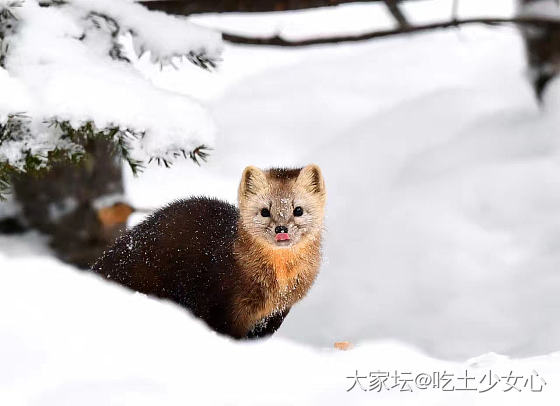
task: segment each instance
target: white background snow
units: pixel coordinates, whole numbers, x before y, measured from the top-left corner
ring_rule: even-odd
[[[560,82],[552,83],[545,96],[545,108],[539,110],[527,80],[522,43],[514,28],[471,27],[346,45],[293,49],[259,48],[227,45],[219,71],[210,74],[187,64],[176,70],[152,66],[147,56],[135,64],[159,87],[195,96],[208,107],[219,129],[210,161],[200,167],[182,161],[170,169],[151,167],[138,179],[127,173],[127,192],[134,206],[155,208],[175,198],[204,194],[234,201],[240,174],[244,166],[293,166],[316,162],[324,171],[328,192],[324,266],[307,299],[295,307],[275,337],[260,343],[238,343],[216,336],[178,307],[118,288],[59,263],[41,245],[39,236],[0,239],[0,405],[203,404],[497,404],[555,404],[560,392],[560,328],[555,318],[560,311],[560,154],[558,136],[560,125]],[[271,15],[197,16],[194,21],[206,26],[253,34],[282,32],[293,38],[387,27],[392,23],[381,6],[362,4],[322,10]],[[542,392],[444,392],[432,388],[422,391],[346,392],[355,371],[453,371],[463,375],[466,367],[480,379],[488,369],[527,375],[534,370],[548,382]],[[446,18],[451,10],[451,0],[408,3],[405,10],[415,22]],[[461,1],[460,15],[509,16],[513,11],[513,1]],[[333,341],[353,341],[354,349],[344,352],[332,350]]]

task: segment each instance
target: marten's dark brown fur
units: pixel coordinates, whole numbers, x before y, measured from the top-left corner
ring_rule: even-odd
[[[271,334],[280,326],[292,305],[304,296],[315,279],[320,261],[320,246],[325,195],[324,183],[318,166],[312,165],[300,170],[275,169],[264,171],[249,166],[244,172],[239,191],[239,209],[226,202],[203,197],[177,201],[158,211],[119,239],[93,266],[94,271],[134,290],[174,301],[185,307],[216,331],[236,338],[259,337]],[[286,227],[291,240],[276,242],[274,231],[280,224]],[[296,206],[302,207],[304,214],[296,217],[293,213]],[[263,208],[270,209],[270,216],[264,217],[260,213]]]

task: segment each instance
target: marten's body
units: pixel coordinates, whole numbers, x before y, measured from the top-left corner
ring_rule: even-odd
[[[259,337],[271,334],[279,327],[292,305],[305,295],[316,277],[320,262],[320,248],[324,199],[324,184],[317,166],[310,166],[300,170],[283,170],[275,169],[264,172],[252,167],[245,170],[239,192],[240,210],[228,203],[208,198],[195,198],[178,201],[158,211],[119,239],[94,265],[93,270],[108,278],[137,291],[174,301],[185,307],[216,331],[236,338]],[[296,213],[291,219],[286,219],[288,211]],[[302,215],[295,210],[294,203],[298,209],[305,210]]]

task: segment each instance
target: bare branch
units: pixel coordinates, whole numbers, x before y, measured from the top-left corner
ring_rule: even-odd
[[[407,20],[405,16],[402,12],[398,4],[397,0],[384,0],[384,2],[392,16],[393,16],[401,28],[402,27],[407,27],[410,25]]]
[[[544,28],[560,30],[560,20],[550,18],[530,17],[517,17],[515,18],[476,18],[460,20],[454,20],[411,26],[400,27],[396,29],[382,30],[356,35],[349,35],[314,38],[299,40],[287,40],[277,35],[269,37],[251,37],[227,33],[223,33],[223,40],[232,43],[251,45],[283,46],[290,47],[300,47],[314,45],[351,42],[361,41],[398,35],[415,33],[440,29],[456,27],[464,25],[481,24],[494,26],[507,24],[511,24],[527,26],[536,26]]]

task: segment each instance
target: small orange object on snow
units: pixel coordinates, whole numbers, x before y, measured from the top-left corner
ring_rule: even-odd
[[[339,350],[348,350],[352,348],[352,344],[350,342],[346,341],[342,341],[338,342],[335,342],[333,347]]]

